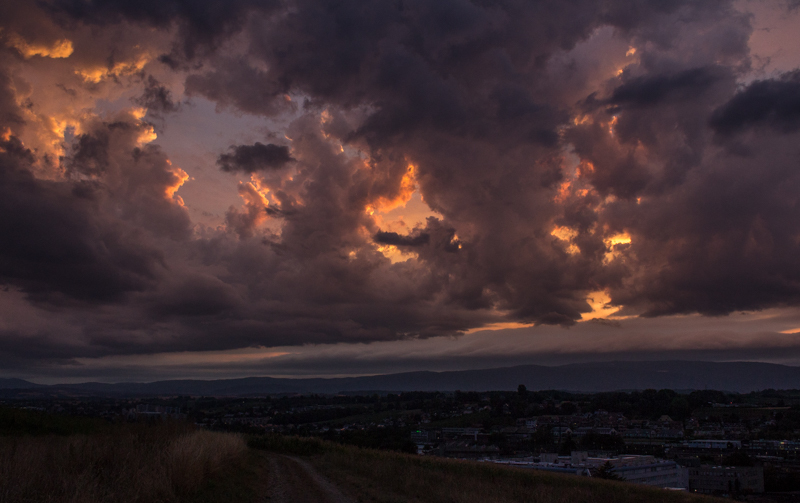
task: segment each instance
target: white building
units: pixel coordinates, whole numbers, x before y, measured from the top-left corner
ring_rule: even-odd
[[[614,468],[614,472],[628,482],[666,488],[679,488],[686,489],[688,485],[687,471],[682,467],[673,461],[665,460],[646,455],[626,455],[609,458],[602,458],[588,457],[587,453],[582,451],[573,451],[570,456],[559,456],[555,454],[540,454],[538,463],[532,462],[518,464],[529,468],[590,476],[606,463],[610,463]]]

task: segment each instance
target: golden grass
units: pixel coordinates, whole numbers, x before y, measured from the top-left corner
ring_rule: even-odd
[[[108,502],[130,503],[139,502],[176,502],[185,500],[200,489],[207,480],[226,466],[243,459],[247,449],[244,440],[238,435],[211,432],[201,430],[193,431],[182,425],[135,425],[117,428],[108,433],[59,437],[0,437],[0,503],[33,502],[85,503]]]

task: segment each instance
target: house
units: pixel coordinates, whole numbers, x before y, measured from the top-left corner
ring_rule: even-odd
[[[762,467],[739,467],[717,466],[688,467],[688,482],[690,491],[706,494],[756,493],[764,493],[764,479]]]

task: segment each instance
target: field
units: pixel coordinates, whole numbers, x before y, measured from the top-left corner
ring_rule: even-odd
[[[230,502],[337,502],[438,502],[459,503],[540,502],[635,503],[646,502],[698,502],[718,500],[617,482],[552,474],[482,463],[435,458],[346,446],[314,439],[272,435],[246,438],[238,435],[201,430],[185,423],[165,421],[114,424],[5,409],[0,411],[0,503],[35,502],[137,502],[191,503]]]

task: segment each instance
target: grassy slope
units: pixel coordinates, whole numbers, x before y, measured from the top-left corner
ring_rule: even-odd
[[[618,503],[677,502],[698,503],[720,500],[637,485],[513,468],[483,463],[451,460],[356,448],[311,440],[284,438],[271,439],[251,442],[252,446],[295,455],[302,455],[322,473],[352,497],[364,502],[408,502],[489,503],[511,502]]]
[[[353,498],[363,502],[446,502],[451,503],[492,502],[685,502],[689,503],[715,500],[628,484],[523,470],[482,463],[457,461],[351,447],[312,439],[272,436],[251,439],[250,446],[258,448],[246,450],[239,436],[198,430],[181,423],[131,424],[118,425],[33,412],[0,409],[0,503],[69,501],[80,502],[153,502],[218,503],[258,501],[266,493],[269,464],[262,450],[301,456]]]

